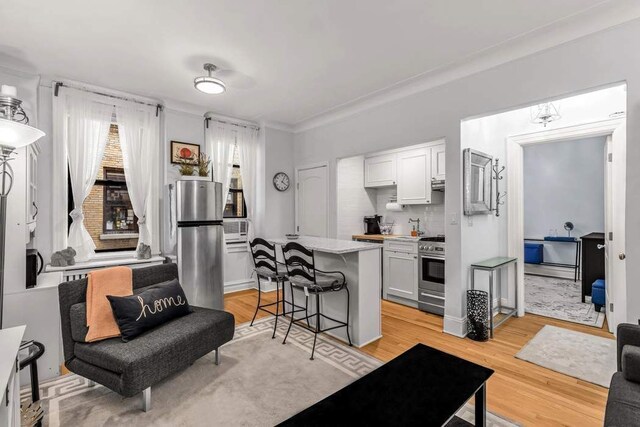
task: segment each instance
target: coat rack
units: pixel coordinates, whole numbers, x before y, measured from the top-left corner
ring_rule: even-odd
[[[495,207],[494,209],[496,217],[500,217],[500,206],[505,204],[505,200],[506,192],[500,192],[499,187],[499,182],[504,179],[503,173],[505,169],[505,166],[499,167],[499,159],[496,158],[493,166],[492,167],[492,177],[496,182],[496,192]]]

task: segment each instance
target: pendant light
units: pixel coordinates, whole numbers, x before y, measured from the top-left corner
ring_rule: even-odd
[[[530,111],[531,115],[531,122],[537,124],[543,124],[544,127],[546,127],[548,123],[560,119],[561,117],[557,108],[553,103],[549,102],[532,107]]]
[[[210,63],[204,63],[204,69],[208,72],[208,76],[201,76],[194,79],[194,87],[198,90],[204,93],[209,94],[220,94],[226,91],[226,87],[223,81],[210,75],[218,68],[216,66]]]

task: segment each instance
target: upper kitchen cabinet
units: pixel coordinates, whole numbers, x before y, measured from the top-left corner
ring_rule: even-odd
[[[431,186],[431,171],[430,148],[426,147],[400,152],[397,156],[397,202],[404,205],[415,204],[432,204],[431,197],[432,193]]]
[[[445,180],[445,144],[443,143],[431,147],[431,176],[433,181]]]
[[[364,163],[365,187],[380,187],[396,185],[397,177],[397,159],[396,154],[384,154],[365,158]]]

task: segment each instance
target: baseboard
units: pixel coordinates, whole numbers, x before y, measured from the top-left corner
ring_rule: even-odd
[[[254,279],[250,278],[250,279],[239,280],[227,282],[224,285],[224,294],[231,293],[251,289],[257,289],[256,283]],[[262,292],[270,292],[276,290],[276,285],[275,281],[270,283],[267,281],[261,281]]]
[[[550,266],[530,264],[526,264],[524,269],[524,273],[527,274],[545,276],[565,279],[574,280],[574,271],[566,268]]]
[[[224,294],[236,292],[249,289],[256,289],[255,281],[252,279],[245,279],[243,280],[239,280],[227,282],[224,285]]]
[[[445,315],[444,318],[443,332],[456,336],[460,338],[465,338],[467,334],[467,317],[465,316],[461,318]]]
[[[383,299],[396,303],[400,304],[414,308],[418,308],[418,302],[389,294],[383,296]]]

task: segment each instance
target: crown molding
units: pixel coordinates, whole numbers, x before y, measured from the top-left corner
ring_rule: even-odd
[[[294,132],[298,133],[306,131],[338,121],[372,108],[398,100],[498,66],[554,47],[640,18],[640,3],[636,0],[624,0],[620,1],[608,0],[579,13],[554,22],[473,54],[460,61],[429,71],[330,109],[324,112],[300,121],[292,126]]]
[[[281,122],[277,121],[261,121],[260,123],[260,127],[263,128],[268,128],[286,132],[294,132],[294,127],[286,123]]]
[[[165,111],[167,111],[178,114],[192,116],[196,116],[202,119],[206,113],[207,109],[204,107],[189,103],[174,100],[170,99],[166,99],[164,102]]]

